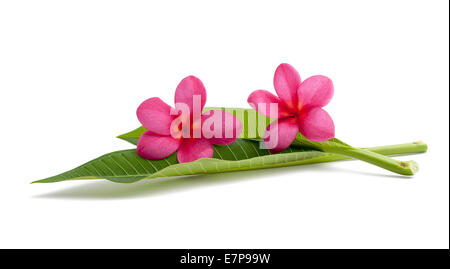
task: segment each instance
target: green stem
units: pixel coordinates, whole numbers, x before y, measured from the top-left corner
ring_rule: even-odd
[[[404,155],[409,154],[424,153],[426,152],[428,148],[427,144],[421,141],[416,141],[416,142],[400,144],[386,146],[382,146],[366,148],[365,149],[384,155]]]
[[[364,150],[368,150],[372,152],[388,156],[402,155],[411,154],[423,153],[427,151],[427,145],[422,142],[411,142],[413,143],[408,143],[392,145],[373,147],[368,148],[364,148]],[[346,156],[339,154],[329,154],[326,162],[345,160],[353,159],[354,158]]]
[[[364,161],[388,170],[399,174],[406,175],[414,175],[418,170],[418,164],[414,161],[400,161],[366,149],[360,149],[341,147],[337,148],[332,147],[328,148],[324,148],[323,151],[326,152],[338,154],[351,157],[357,159]]]
[[[361,148],[356,148],[336,143],[310,143],[306,142],[307,146],[312,146],[324,152],[338,154],[337,156],[345,156],[343,159],[353,158],[361,160],[399,174],[404,175],[414,175],[418,170],[418,164],[413,161],[402,161],[396,160],[384,155],[391,155],[424,152],[427,150],[427,145],[422,142],[416,142],[404,144],[372,148],[367,149]],[[297,142],[300,144],[305,144],[303,139]]]

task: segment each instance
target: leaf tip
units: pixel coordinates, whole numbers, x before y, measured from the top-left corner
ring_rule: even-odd
[[[41,180],[37,180],[30,182],[30,184],[41,183],[46,183],[50,182],[46,180],[48,179],[39,179]]]

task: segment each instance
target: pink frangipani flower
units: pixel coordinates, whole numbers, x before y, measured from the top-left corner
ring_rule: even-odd
[[[332,81],[327,77],[319,75],[310,77],[302,82],[298,73],[291,65],[284,63],[279,65],[275,72],[274,79],[274,87],[278,96],[264,90],[257,90],[250,94],[248,101],[251,106],[260,113],[268,117],[277,118],[267,128],[264,136],[264,140],[268,149],[273,153],[282,151],[289,147],[299,132],[312,141],[320,142],[328,140],[334,137],[335,131],[333,120],[326,111],[322,109],[332,98],[334,90]],[[271,141],[273,136],[277,136],[275,144],[269,147],[267,142]],[[276,113],[270,111],[274,104],[277,109]]]
[[[242,129],[242,123],[230,113],[220,110],[212,110],[201,114],[206,102],[206,91],[202,82],[197,78],[193,76],[188,76],[181,81],[177,87],[175,93],[175,108],[171,107],[157,97],[149,98],[140,105],[137,110],[137,116],[142,125],[148,129],[138,140],[137,149],[138,155],[146,159],[155,160],[166,158],[178,150],[177,154],[177,158],[180,163],[191,162],[201,158],[213,158],[213,144],[227,145],[235,141],[240,134]]]

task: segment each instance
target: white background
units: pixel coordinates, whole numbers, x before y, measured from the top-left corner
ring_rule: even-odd
[[[155,1],[0,1],[0,110],[1,114],[0,247],[5,248],[306,248],[449,248],[449,242],[449,98],[449,1]],[[114,136],[139,126],[134,110],[146,98],[158,96],[172,105],[175,87],[182,78],[192,74],[201,78],[207,89],[209,106],[247,107],[246,98],[255,89],[273,90],[272,80],[275,69],[281,62],[288,62],[298,69],[303,79],[316,74],[328,75],[335,83],[335,96],[326,109],[334,119],[337,137],[356,146],[375,146],[424,140],[429,146],[429,153],[398,158],[404,160],[415,159],[420,165],[420,172],[412,178],[402,177],[358,161],[142,182],[126,185],[100,180],[30,185],[31,181],[60,173],[105,153],[132,147]]]

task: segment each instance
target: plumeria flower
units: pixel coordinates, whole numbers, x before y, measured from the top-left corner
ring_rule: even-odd
[[[213,144],[227,145],[235,141],[240,134],[242,129],[242,124],[235,116],[227,112],[219,110],[212,110],[201,114],[206,102],[206,91],[202,82],[197,78],[192,75],[183,79],[176,88],[175,95],[175,109],[168,105],[159,98],[155,97],[146,100],[137,108],[137,116],[142,125],[148,129],[138,140],[137,149],[138,155],[146,159],[155,160],[166,158],[178,150],[177,154],[177,158],[180,163],[191,162],[201,158],[213,158]]]
[[[332,81],[327,77],[319,75],[310,77],[302,82],[299,74],[291,65],[284,63],[279,65],[275,72],[274,79],[274,87],[278,96],[264,90],[257,90],[250,94],[248,101],[253,108],[263,115],[277,119],[268,126],[265,132],[264,139],[267,148],[273,153],[282,151],[289,147],[299,132],[312,141],[320,142],[328,140],[334,137],[335,129],[333,121],[329,114],[321,108],[329,103],[333,95],[334,89]],[[275,103],[277,110],[276,114],[270,109]],[[274,144],[269,146],[269,141],[274,141],[273,136],[277,137]]]

